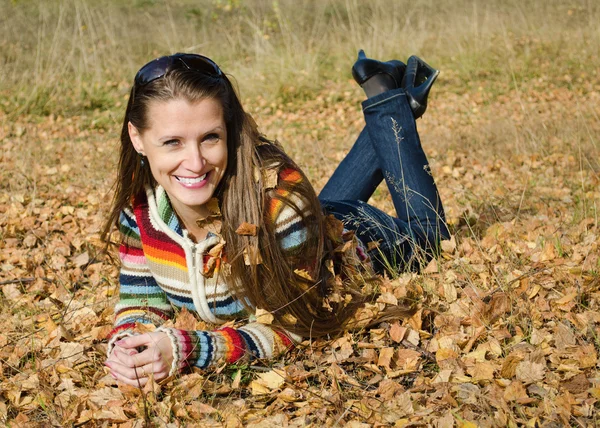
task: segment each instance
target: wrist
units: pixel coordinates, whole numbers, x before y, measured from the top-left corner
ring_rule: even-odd
[[[181,369],[184,364],[181,351],[181,347],[177,338],[176,333],[176,329],[160,327],[155,331],[163,333],[167,336],[171,343],[172,360],[170,369],[169,376],[173,376],[175,374]]]

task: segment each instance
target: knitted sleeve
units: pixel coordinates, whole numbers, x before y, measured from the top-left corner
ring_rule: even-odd
[[[167,299],[166,294],[156,282],[147,265],[147,261],[142,248],[139,229],[134,213],[129,209],[124,209],[120,217],[120,230],[122,238],[119,252],[121,267],[119,279],[120,283],[120,299],[115,308],[115,326],[109,335],[108,353],[110,353],[116,341],[126,336],[135,335],[135,323],[160,325],[173,316],[173,310]]]
[[[257,322],[252,322],[239,328],[226,327],[212,331],[189,331],[172,328],[159,328],[159,330],[167,333],[172,342],[174,351],[172,373],[185,368],[195,366],[203,369],[225,363],[234,363],[240,360],[261,359],[267,360],[283,353],[294,345],[292,339],[299,342],[300,338]]]
[[[298,251],[307,240],[308,231],[306,225],[307,219],[310,219],[311,213],[310,207],[307,201],[294,191],[295,187],[299,186],[303,179],[301,173],[297,170],[293,168],[284,168],[279,173],[279,184],[273,191],[275,196],[269,199],[267,209],[268,220],[274,225],[276,238],[283,250],[287,253],[292,254]],[[280,197],[285,198],[289,203],[284,202]]]

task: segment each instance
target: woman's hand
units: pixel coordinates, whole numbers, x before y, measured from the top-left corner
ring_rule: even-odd
[[[149,376],[152,372],[155,380],[160,380],[168,377],[173,359],[173,352],[171,340],[165,332],[153,332],[140,335],[131,336],[117,341],[109,357],[105,363],[111,370],[113,377],[120,382],[134,386],[143,386],[148,382]],[[146,348],[140,352],[136,348]]]

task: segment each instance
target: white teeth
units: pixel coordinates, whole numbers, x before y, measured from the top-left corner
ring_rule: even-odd
[[[200,182],[204,180],[206,176],[206,172],[205,174],[199,177],[195,178],[180,177],[176,176],[177,180],[185,184],[195,184]]]

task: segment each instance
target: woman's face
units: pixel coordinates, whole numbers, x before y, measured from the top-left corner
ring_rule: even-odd
[[[140,133],[130,122],[128,126],[131,140],[136,150],[147,158],[153,177],[166,191],[173,207],[185,223],[210,214],[205,205],[210,200],[223,176],[227,165],[228,154],[227,149],[227,134],[222,107],[219,101],[208,97],[192,104],[184,99],[150,102],[148,110],[148,118],[149,128]]]

